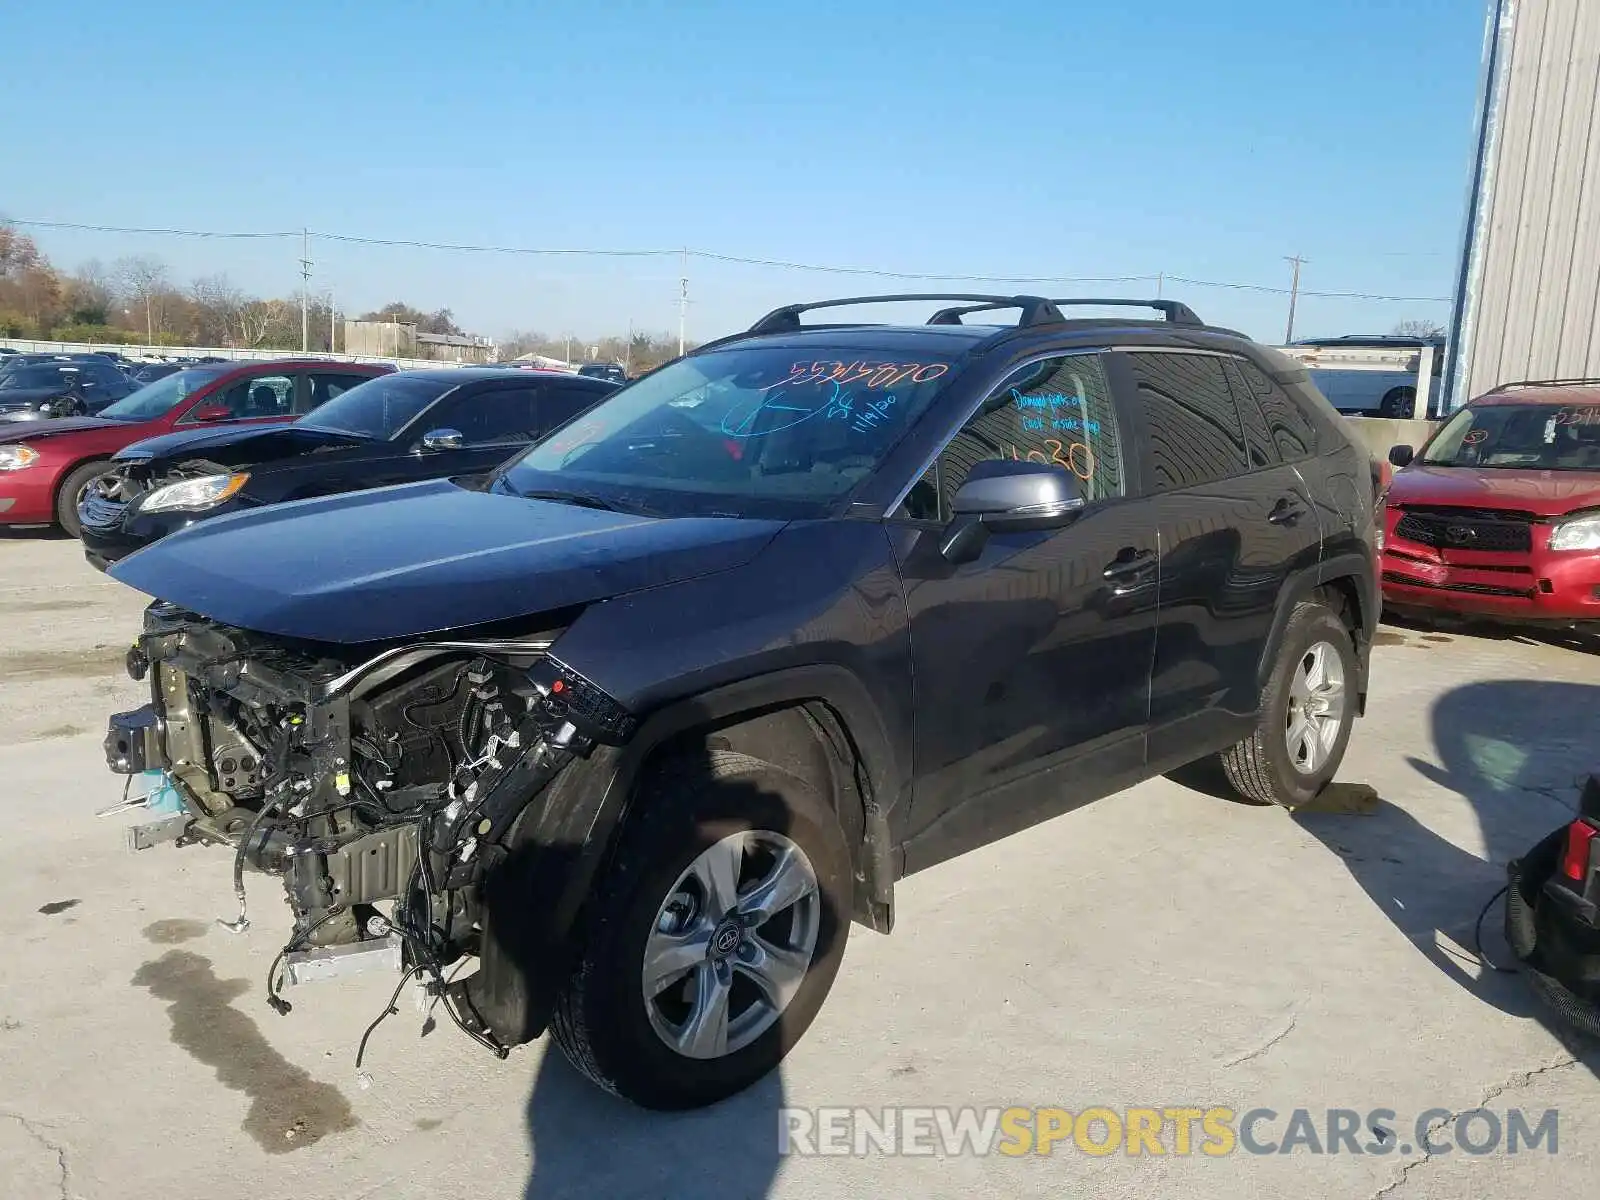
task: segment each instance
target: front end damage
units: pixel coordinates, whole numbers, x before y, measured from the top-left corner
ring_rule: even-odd
[[[474,974],[462,971],[493,937],[509,945],[526,934],[502,928],[491,932],[486,899],[517,873],[518,831],[559,775],[604,744],[618,745],[633,732],[632,716],[549,652],[560,626],[512,638],[435,640],[367,649],[289,641],[227,626],[159,601],[147,608],[144,631],[127,656],[130,676],[150,680],[151,704],[111,718],[106,743],[108,766],[127,776],[160,770],[183,809],[129,840],[136,846],[163,840],[230,847],[239,914],[223,925],[240,932],[249,925],[245,883],[247,870],[279,876],[291,915],[290,933],[267,978],[268,1002],[281,1013],[290,1010],[279,989],[373,966],[391,966],[418,978],[463,1030],[500,1053],[538,1032],[524,1008],[503,997],[525,998],[527,985],[507,986],[505,962],[490,962]],[[536,899],[527,894],[509,901],[513,910]]]

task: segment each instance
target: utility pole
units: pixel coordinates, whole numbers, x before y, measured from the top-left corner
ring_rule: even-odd
[[[631,353],[633,338],[633,322],[630,317],[628,329],[627,341],[625,345],[625,353],[624,372],[631,377]]]
[[[336,353],[336,312],[334,291],[331,287],[328,294],[329,316],[329,354]]]
[[[681,276],[680,281],[678,353],[680,357],[685,353],[686,339],[686,320],[688,300],[687,251],[685,247],[681,256]]]
[[[302,314],[302,353],[309,351],[309,323],[308,290],[312,263],[309,257],[309,230],[303,227],[302,272],[301,306]]]
[[[1301,267],[1309,261],[1298,255],[1293,256],[1285,256],[1286,261],[1292,263],[1292,275],[1285,344],[1292,343],[1294,335],[1294,328],[1300,281],[1300,275]]]
[[[1164,298],[1163,294],[1164,288],[1164,272],[1158,272],[1157,279],[1157,299]]]

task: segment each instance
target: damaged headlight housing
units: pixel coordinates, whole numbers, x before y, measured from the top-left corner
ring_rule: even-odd
[[[29,445],[0,445],[0,471],[19,470],[30,466],[38,460],[40,454]]]
[[[238,493],[249,479],[249,474],[244,472],[208,475],[168,484],[149,493],[140,506],[140,511],[146,513],[188,510],[205,510],[219,505]]]
[[[1600,512],[1591,512],[1560,521],[1552,529],[1548,549],[1555,551],[1600,550]]]

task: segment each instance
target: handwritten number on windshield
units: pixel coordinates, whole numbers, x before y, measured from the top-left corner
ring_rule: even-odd
[[[761,390],[828,384],[839,386],[859,385],[868,389],[881,390],[907,382],[926,383],[939,378],[949,371],[948,363],[880,363],[859,361],[848,363],[835,360],[794,363],[785,378],[768,385]]]

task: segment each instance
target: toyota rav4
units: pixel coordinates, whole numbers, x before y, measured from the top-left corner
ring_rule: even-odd
[[[106,752],[114,772],[160,771],[182,811],[142,831],[231,848],[242,929],[247,868],[281,877],[293,926],[266,983],[275,1009],[281,986],[380,962],[414,975],[467,1033],[501,1053],[546,1031],[594,1082],[650,1108],[695,1107],[739,1091],[773,1068],[804,1033],[830,990],[852,922],[888,933],[898,879],[1178,766],[1212,758],[1243,798],[1298,806],[1331,780],[1364,702],[1378,601],[1370,462],[1297,364],[1166,300],[1146,303],[1165,319],[1068,319],[1063,308],[1128,302],[916,295],[789,306],[634,381],[486,477],[430,481],[225,515],[168,537],[111,567],[111,575],[156,597],[128,663],[152,703],[111,719]],[[889,299],[943,304],[925,325],[803,324],[810,311]]]

